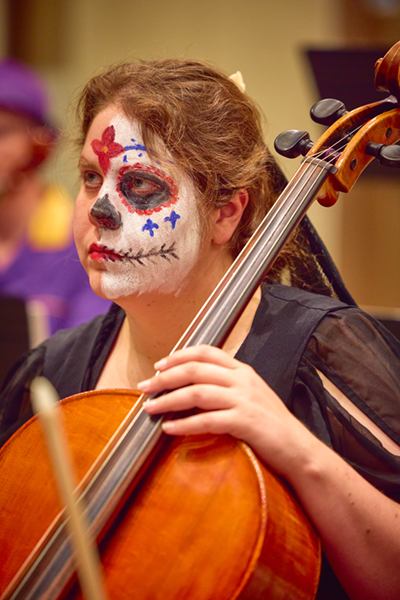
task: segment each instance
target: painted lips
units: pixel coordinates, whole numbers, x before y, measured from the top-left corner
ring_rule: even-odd
[[[97,244],[92,244],[89,249],[89,255],[92,260],[99,262],[105,262],[109,260],[113,262],[118,261],[122,261],[124,257],[117,253],[113,251],[108,249],[104,246],[100,246]]]

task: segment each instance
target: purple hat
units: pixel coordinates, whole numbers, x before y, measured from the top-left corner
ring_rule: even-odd
[[[0,61],[0,108],[23,114],[32,118],[40,124],[52,127],[49,122],[47,115],[49,107],[49,95],[44,84],[36,74],[29,68],[11,59],[4,59]]]

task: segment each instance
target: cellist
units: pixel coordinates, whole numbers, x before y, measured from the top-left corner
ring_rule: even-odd
[[[26,389],[34,376],[45,373],[62,397],[90,389],[136,388],[147,393],[175,390],[145,405],[149,414],[195,408],[202,409],[197,414],[163,424],[166,434],[228,433],[248,443],[262,461],[289,482],[320,535],[325,559],[317,598],[398,598],[400,547],[400,351],[395,340],[375,321],[352,304],[341,302],[311,251],[307,232],[300,228],[250,302],[222,349],[202,346],[169,353],[276,198],[276,168],[262,138],[261,118],[252,100],[227,77],[207,64],[188,60],[163,60],[114,65],[91,79],[80,96],[80,188],[76,203],[74,225],[77,250],[94,292],[115,302],[109,313],[75,329],[62,331],[26,356],[11,375],[1,397],[3,441],[31,415]]]

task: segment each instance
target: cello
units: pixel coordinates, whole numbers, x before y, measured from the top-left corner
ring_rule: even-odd
[[[246,446],[227,437],[205,437],[170,441],[161,436],[161,419],[148,418],[141,406],[142,399],[130,410],[133,395],[125,390],[110,392],[90,392],[61,402],[71,441],[79,430],[79,443],[76,458],[80,487],[80,502],[85,503],[92,534],[100,544],[106,581],[114,598],[134,597],[249,598],[275,597],[300,598],[312,597],[316,592],[319,548],[315,534],[290,493],[281,481],[259,464]],[[298,224],[321,187],[325,183],[325,203],[332,203],[338,191],[348,191],[373,156],[379,156],[382,161],[394,160],[390,149],[400,138],[398,99],[398,63],[399,47],[398,43],[377,66],[376,82],[382,87],[383,71],[387,74],[386,86],[393,95],[385,100],[342,115],[314,146],[303,133],[289,134],[279,140],[286,153],[306,155],[301,167],[178,344],[175,349],[202,343],[220,345],[294,228]],[[33,420],[16,433],[4,448],[1,457],[2,488],[1,509],[7,520],[2,531],[4,598],[63,597],[72,588],[74,567],[61,514],[41,498],[31,508],[25,521],[15,508],[26,504],[27,486],[36,463],[44,464],[37,419]],[[89,407],[89,414],[98,413],[101,426],[106,413],[109,425],[108,394],[113,394],[113,418],[119,404],[128,414],[112,437],[88,416],[83,407]],[[95,446],[92,426],[95,431],[98,457],[88,463],[84,462],[85,446]],[[43,466],[34,490],[46,487],[51,475]],[[13,552],[13,532],[18,529],[22,541],[17,552]],[[41,531],[27,533],[33,513]],[[16,464],[24,466],[12,484],[10,475]],[[27,463],[26,448],[36,448],[32,462]],[[27,495],[30,503],[38,493],[33,491]],[[190,518],[182,523],[181,511]],[[147,574],[159,575],[155,583]],[[239,469],[245,462],[251,469]]]

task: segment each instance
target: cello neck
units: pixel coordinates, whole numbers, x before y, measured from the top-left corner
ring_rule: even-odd
[[[267,274],[284,245],[311,205],[317,193],[329,175],[332,168],[331,164],[314,158],[305,160],[250,239],[175,347],[172,352],[190,346],[206,344],[220,347],[226,339],[256,290]]]

